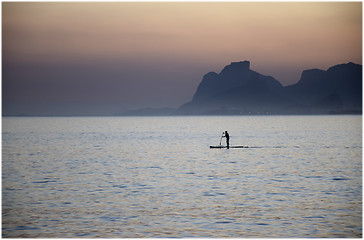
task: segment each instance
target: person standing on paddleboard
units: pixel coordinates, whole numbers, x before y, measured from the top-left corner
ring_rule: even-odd
[[[229,143],[230,137],[227,131],[225,131],[223,137],[227,138],[226,139],[227,149],[229,149]]]

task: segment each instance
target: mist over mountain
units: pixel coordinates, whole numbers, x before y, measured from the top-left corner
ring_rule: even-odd
[[[192,101],[184,104],[176,110],[175,114],[186,115],[201,115],[240,114],[311,114],[346,113],[350,112],[361,113],[362,105],[362,65],[351,63],[337,65],[330,68],[326,71],[317,69],[306,70],[302,72],[300,80],[295,84],[284,87],[277,80],[270,76],[263,75],[250,69],[250,61],[243,61],[241,62],[234,62],[224,68],[220,73],[210,72],[204,76],[193,97]]]

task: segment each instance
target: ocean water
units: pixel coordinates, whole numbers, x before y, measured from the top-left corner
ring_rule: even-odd
[[[105,238],[152,237],[237,237],[241,238],[256,237],[262,238],[269,237],[331,237],[362,237],[362,116],[254,116],[212,117],[88,117],[2,118],[2,236],[12,238],[25,237],[38,238],[69,237],[86,238],[101,237]],[[221,134],[226,130],[231,134],[230,144],[250,146],[242,149],[210,149],[209,145],[219,145]]]

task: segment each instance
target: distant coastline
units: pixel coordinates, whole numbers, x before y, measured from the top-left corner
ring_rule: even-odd
[[[192,114],[186,115],[176,114],[177,109],[174,109],[170,114],[166,113],[160,114],[157,108],[151,108],[156,110],[155,113],[148,111],[144,113],[142,109],[130,110],[119,114],[101,115],[67,115],[63,114],[58,115],[54,114],[55,115],[39,115],[41,114],[35,115],[28,114],[8,115],[4,115],[1,117],[30,117],[28,118],[37,117],[148,117],[148,116],[152,117],[183,116],[268,116],[266,115],[275,116],[280,116],[284,115],[288,116],[303,115],[301,116],[314,115],[362,115],[362,110],[343,110],[333,111],[326,113],[304,113],[288,114],[290,113],[284,114],[282,113],[278,114],[254,112],[249,114],[242,114],[238,112],[232,112],[234,111],[226,112],[221,112],[201,114]]]
[[[180,115],[184,116],[193,115],[303,115],[362,114],[362,65],[352,63],[340,64],[331,67],[326,71],[318,69],[311,69],[303,71],[300,79],[297,83],[284,87],[277,80],[270,76],[265,76],[250,69],[250,61],[242,61],[240,62],[234,62],[224,67],[220,73],[210,72],[205,75],[197,88],[192,100],[175,109],[167,108],[147,108],[128,111],[118,114],[121,116],[167,116]]]
[[[331,67],[327,70],[314,69],[304,70],[299,81],[295,84],[284,86],[271,76],[266,76],[250,69],[250,61],[232,62],[223,68],[220,73],[210,72],[204,75],[194,94],[193,99],[177,108],[153,108],[149,107],[124,111],[118,113],[102,114],[31,114],[26,113],[14,114],[3,114],[3,117],[38,117],[105,116],[199,116],[268,115],[338,115],[349,114],[362,115],[362,65],[353,63],[339,64]]]

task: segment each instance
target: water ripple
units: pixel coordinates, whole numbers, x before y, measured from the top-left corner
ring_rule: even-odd
[[[351,116],[318,116],[228,117],[117,118],[3,118],[2,236],[12,238],[177,238],[195,237],[236,238],[299,238],[303,237],[330,238],[362,238],[362,174],[361,117]],[[216,126],[229,126],[229,132],[234,143],[253,147],[232,150],[222,149],[211,151],[208,146],[219,142],[221,136],[216,136]]]

